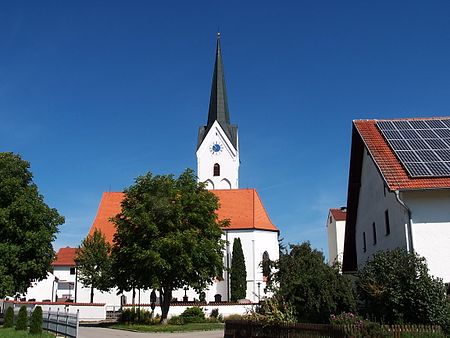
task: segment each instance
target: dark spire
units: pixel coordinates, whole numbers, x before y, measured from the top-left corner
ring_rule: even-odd
[[[211,90],[208,117],[207,125],[199,129],[198,147],[199,147],[204,138],[215,121],[217,120],[220,125],[225,132],[235,148],[237,149],[237,126],[230,124],[230,120],[228,106],[225,81],[224,70],[221,51],[220,38],[220,34],[218,31],[217,36],[217,40],[215,62]]]
[[[222,127],[230,124],[225,82],[224,73],[224,69],[222,59],[220,43],[220,32],[217,35],[217,43],[214,70],[211,89],[208,118],[208,126],[212,125],[216,119],[220,123]]]

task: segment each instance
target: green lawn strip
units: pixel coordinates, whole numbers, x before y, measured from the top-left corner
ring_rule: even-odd
[[[206,331],[224,329],[224,323],[189,323],[182,325],[169,325],[171,324],[163,325],[152,325],[130,324],[114,324],[109,328],[143,332],[176,332],[199,331]]]
[[[25,337],[42,338],[54,338],[55,336],[56,335],[44,332],[41,334],[34,335],[30,334],[26,331],[16,331],[15,328],[4,328],[0,327],[0,337],[5,338],[21,338]]]

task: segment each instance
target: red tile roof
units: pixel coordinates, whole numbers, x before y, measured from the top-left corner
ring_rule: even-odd
[[[353,123],[379,169],[387,184],[390,190],[406,190],[446,188],[450,188],[450,177],[429,177],[411,178],[390,147],[379,130],[376,126],[377,120],[355,120]],[[431,118],[412,118],[404,120],[425,120]]]
[[[219,220],[226,219],[230,219],[230,226],[226,230],[253,229],[273,231],[278,231],[277,227],[272,223],[266,211],[258,194],[255,189],[230,189],[226,190],[211,190],[219,199],[220,207],[217,212]],[[107,241],[112,243],[115,232],[115,227],[113,223],[108,220],[118,214],[121,210],[121,202],[125,196],[122,192],[104,192],[96,216],[89,232],[89,236],[94,233],[95,229],[99,229],[105,236]]]
[[[66,247],[65,248],[61,248],[56,255],[56,259],[55,260],[52,264],[54,266],[74,266],[76,265],[74,260],[76,253],[77,248]]]
[[[345,221],[346,219],[346,209],[338,208],[331,208],[330,211],[331,214],[336,221]]]

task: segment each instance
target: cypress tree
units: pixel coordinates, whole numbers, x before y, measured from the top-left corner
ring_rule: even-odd
[[[240,299],[244,299],[246,295],[247,285],[246,279],[247,275],[246,271],[245,260],[243,252],[240,238],[235,238],[233,244],[230,282],[231,284],[231,301],[236,301]]]
[[[3,327],[6,328],[12,328],[14,325],[14,311],[12,307],[8,307],[7,311],[6,309],[4,324]]]
[[[28,328],[28,317],[27,310],[25,306],[21,306],[18,315],[15,329],[18,330],[27,330]]]
[[[41,306],[37,306],[34,310],[31,317],[30,332],[32,334],[41,334],[42,332],[43,318],[43,314]]]

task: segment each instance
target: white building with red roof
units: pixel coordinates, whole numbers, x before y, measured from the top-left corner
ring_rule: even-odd
[[[61,302],[72,301],[76,298],[76,265],[74,260],[76,252],[76,248],[64,247],[66,248],[60,248],[56,255],[56,257],[52,264],[52,271],[47,273],[47,278],[41,281],[33,282],[31,287],[27,291],[25,296],[26,300]]]
[[[198,166],[197,171],[199,181],[205,182],[207,186],[219,199],[220,207],[217,211],[219,220],[230,219],[230,225],[223,229],[223,237],[228,243],[224,251],[224,265],[227,269],[231,267],[231,257],[233,241],[236,237],[241,239],[246,264],[247,280],[247,292],[246,299],[256,301],[265,294],[265,279],[262,274],[261,264],[263,255],[266,251],[272,261],[278,259],[279,253],[278,235],[279,231],[273,223],[264,207],[259,195],[255,189],[238,189],[239,153],[237,126],[231,124],[228,106],[220,43],[220,35],[218,37],[207,124],[199,128],[196,153]],[[97,214],[89,233],[93,233],[95,229],[99,229],[112,244],[115,231],[114,224],[109,220],[121,211],[121,202],[125,196],[120,192],[105,192],[102,197]],[[207,300],[212,301],[219,295],[221,300],[225,301],[230,300],[230,285],[228,272],[224,271],[222,280],[217,280],[206,292]],[[174,298],[181,300],[185,294],[185,290],[179,290],[174,293]],[[200,298],[193,291],[189,291],[186,296],[191,300]]]
[[[230,219],[230,225],[223,229],[223,238],[228,242],[224,251],[224,270],[222,278],[216,279],[212,286],[206,291],[206,301],[220,300],[230,301],[230,277],[227,271],[231,266],[233,240],[240,237],[245,260],[247,276],[247,286],[246,299],[255,302],[266,294],[266,280],[263,276],[261,262],[265,253],[272,260],[277,260],[279,256],[278,229],[271,221],[258,193],[255,189],[238,189],[239,154],[237,126],[230,123],[219,35],[218,38],[207,125],[199,128],[196,154],[198,166],[197,174],[200,182],[205,182],[207,186],[219,199],[220,207],[217,211],[219,220]],[[74,261],[76,249],[66,248],[60,250],[54,263],[54,277],[60,281],[52,296],[64,297],[81,303],[90,301],[90,288],[82,285],[76,279],[76,267]],[[123,192],[104,192],[96,216],[89,231],[90,235],[97,229],[103,233],[107,241],[112,244],[116,229],[110,219],[121,212],[121,203],[124,197]],[[106,292],[94,291],[94,302],[120,306],[126,296],[128,304],[132,299],[132,293],[117,294],[117,290]],[[173,292],[173,297],[180,301],[186,296],[190,300],[199,299],[199,295],[192,290],[179,289]],[[137,290],[136,302],[148,303],[151,290]],[[29,295],[36,290],[29,290]]]
[[[448,264],[450,255],[450,117],[440,118],[419,118],[395,120],[353,120],[352,142],[349,177],[343,267],[344,272],[354,272],[361,266],[378,250],[401,248],[417,253],[426,258],[431,274],[441,278],[446,282],[450,282],[450,271]]]
[[[345,228],[346,218],[346,210],[345,206],[340,208],[332,208],[329,210],[326,228],[327,226],[328,250],[328,262],[330,266],[336,263],[342,264],[344,249]]]

